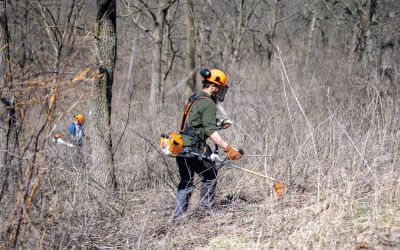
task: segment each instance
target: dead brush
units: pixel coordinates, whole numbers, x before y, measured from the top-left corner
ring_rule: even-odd
[[[292,66],[297,62],[295,58],[284,56],[287,77],[282,77],[280,61],[274,62],[271,69],[261,71],[259,65],[241,65],[232,76],[233,86],[224,106],[231,118],[242,130],[234,126],[222,133],[235,145],[242,145],[248,155],[238,162],[241,166],[254,166],[254,170],[275,178],[280,178],[291,190],[282,199],[275,196],[270,183],[235,170],[220,169],[217,196],[219,208],[203,218],[191,217],[180,225],[173,225],[171,221],[176,183],[178,177],[174,159],[165,157],[157,150],[159,134],[167,129],[177,127],[183,105],[182,100],[171,94],[168,109],[155,119],[149,119],[144,108],[146,97],[141,95],[136,98],[121,95],[121,107],[115,115],[113,136],[119,143],[115,153],[115,164],[119,186],[113,198],[104,190],[99,190],[106,199],[100,200],[90,194],[92,180],[87,168],[73,161],[74,151],[48,145],[41,151],[45,156],[46,170],[38,183],[37,195],[32,196],[29,217],[23,217],[32,224],[20,235],[25,245],[39,248],[76,247],[123,248],[127,249],[184,248],[238,249],[327,248],[354,248],[362,245],[374,247],[396,247],[399,243],[399,184],[400,170],[399,143],[400,105],[397,97],[380,94],[381,81],[354,71],[346,76],[347,68],[340,61],[318,62],[306,69],[310,74],[297,74]],[[2,238],[9,231],[3,221],[10,221],[12,216],[1,213]],[[14,207],[14,197],[8,197],[1,205],[2,210]],[[196,209],[198,192],[194,192],[189,211]],[[84,154],[90,158],[90,150],[84,148]],[[244,71],[249,75],[244,83]],[[129,118],[128,114],[134,115],[135,119]]]
[[[302,106],[304,113],[299,110],[298,105],[286,87],[286,98],[284,93],[281,74],[272,72],[250,74],[266,84],[261,85],[249,78],[245,91],[240,85],[232,87],[232,93],[224,106],[231,116],[247,133],[231,129],[224,132],[236,145],[245,145],[247,151],[257,156],[243,159],[240,164],[258,166],[258,171],[274,176],[282,176],[292,189],[285,199],[277,200],[270,189],[262,181],[232,170],[221,170],[219,181],[219,198],[224,207],[202,220],[189,220],[177,229],[169,225],[169,211],[172,211],[174,189],[163,185],[176,178],[173,159],[160,159],[160,154],[151,150],[151,146],[147,149],[152,158],[147,163],[157,175],[165,177],[162,182],[153,181],[151,185],[159,192],[143,197],[147,207],[137,207],[139,213],[144,213],[147,217],[143,218],[141,233],[137,236],[136,247],[154,246],[197,246],[201,245],[249,248],[282,248],[286,247],[301,248],[331,248],[336,246],[353,247],[362,241],[370,245],[380,244],[395,245],[396,223],[389,220],[399,208],[394,204],[399,191],[398,181],[399,173],[395,166],[398,162],[398,113],[399,103],[389,96],[381,97],[375,89],[379,88],[378,82],[373,82],[354,72],[350,77],[341,74],[340,65],[338,71],[331,71],[330,77],[320,75],[324,83],[308,89],[307,78],[297,78],[289,68],[287,74],[294,76],[293,88]],[[158,131],[163,131],[165,123],[173,126],[177,118],[167,114],[162,115]],[[153,207],[155,201],[166,202],[163,211],[145,212],[146,208]],[[360,84],[348,93],[344,91],[349,79]],[[390,237],[375,233],[376,228],[389,232]],[[157,137],[160,132],[154,131],[145,135]],[[177,102],[173,112],[179,112],[179,107],[182,103]],[[241,77],[239,68],[233,77]],[[196,200],[192,199],[191,208],[196,207]],[[248,72],[255,68],[250,67],[241,69]],[[305,114],[309,120],[309,124],[303,119]],[[316,75],[314,81],[319,83]]]

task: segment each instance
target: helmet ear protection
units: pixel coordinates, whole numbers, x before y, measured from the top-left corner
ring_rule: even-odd
[[[216,69],[209,70],[207,69],[202,69],[200,73],[200,74],[204,79],[206,81],[212,84],[218,88],[218,92],[214,96],[217,101],[219,102],[223,102],[226,94],[228,90],[228,86],[226,83],[226,76],[224,72],[220,70]]]
[[[211,72],[207,69],[202,69],[200,73],[200,74],[205,80],[209,78],[210,78],[211,74]]]

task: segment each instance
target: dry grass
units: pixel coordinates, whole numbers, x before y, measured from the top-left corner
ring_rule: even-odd
[[[74,163],[71,150],[50,145],[45,149],[48,159],[39,193],[34,200],[20,243],[24,248],[102,248],[145,249],[321,249],[354,248],[395,249],[400,246],[399,157],[400,117],[397,91],[390,93],[390,85],[371,73],[367,74],[361,69],[348,70],[347,66],[335,60],[316,62],[303,72],[295,72],[296,59],[284,58],[293,89],[293,93],[277,62],[269,69],[254,65],[244,65],[231,73],[232,88],[224,106],[237,125],[222,133],[229,142],[243,148],[248,155],[237,163],[285,181],[290,186],[287,194],[282,200],[275,197],[270,183],[256,177],[235,170],[221,169],[217,193],[218,209],[208,216],[201,218],[191,217],[179,225],[173,225],[170,220],[174,204],[174,193],[178,177],[174,159],[164,157],[156,150],[160,133],[176,128],[183,103],[175,94],[167,97],[168,106],[155,120],[146,116],[144,89],[135,89],[134,98],[129,101],[128,93],[115,104],[114,123],[114,141],[118,141],[126,122],[127,112],[131,112],[131,117],[115,155],[119,190],[115,195],[104,193],[104,200],[98,200],[90,194],[91,179],[86,168]],[[12,210],[15,195],[9,194],[1,204],[1,211]],[[1,228],[5,230],[14,213],[0,213]],[[197,190],[191,200],[190,212],[196,208],[198,196]],[[299,97],[297,103],[292,93]],[[85,149],[88,160],[90,152]]]

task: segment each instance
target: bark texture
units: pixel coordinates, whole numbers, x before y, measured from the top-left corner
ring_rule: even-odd
[[[305,60],[305,65],[308,65],[311,54],[313,50],[314,31],[315,30],[316,20],[316,15],[315,11],[312,11],[310,15],[310,20],[308,32],[307,41],[306,53]]]
[[[151,83],[151,87],[149,101],[149,111],[151,115],[155,114],[157,110],[157,106],[162,98],[163,89],[162,88],[162,50],[163,38],[166,15],[169,2],[166,0],[162,0],[160,4],[161,8],[160,7],[157,14],[157,18],[155,22],[155,28],[153,34],[154,43],[154,47],[152,57],[152,66]]]
[[[1,98],[0,107],[0,179],[0,201],[8,185],[8,178],[10,171],[10,167],[12,159],[11,155],[9,152],[13,147],[12,135],[15,122],[15,118],[14,99],[9,90],[11,86],[11,71],[10,64],[9,41],[7,14],[6,10],[7,8],[6,0],[0,0],[0,100]]]
[[[111,127],[111,107],[113,79],[116,57],[116,7],[115,0],[97,0],[96,39],[96,52],[98,75],[93,81],[90,109],[91,108],[89,124],[90,128],[90,139],[92,150],[92,165],[90,170],[91,176],[96,183],[104,187],[111,189],[116,188],[116,182],[115,173],[112,150]]]
[[[186,11],[186,20],[187,28],[186,32],[187,42],[187,49],[186,64],[190,77],[187,78],[187,85],[193,93],[196,91],[196,73],[195,75],[196,69],[196,46],[197,48],[196,39],[196,34],[194,18],[193,14],[192,1],[190,0],[186,0],[185,13]]]
[[[376,13],[377,4],[377,0],[368,0],[363,4],[357,3],[357,12],[359,20],[358,24],[355,27],[355,47],[353,50],[357,58],[357,62],[361,63],[364,59],[365,55],[367,51],[368,44],[370,44],[371,34],[371,26],[374,17]]]

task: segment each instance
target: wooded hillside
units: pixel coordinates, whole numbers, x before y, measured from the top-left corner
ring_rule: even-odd
[[[375,0],[149,0],[0,0],[0,249],[45,249],[73,248],[174,249],[396,249],[400,247],[400,78],[400,2],[396,0],[379,1]],[[228,142],[244,149],[245,154],[236,164],[284,181],[288,191],[282,199],[274,193],[271,182],[237,170],[223,167],[218,171],[217,208],[210,216],[189,219],[181,224],[172,224],[171,219],[179,174],[174,158],[165,156],[159,148],[160,134],[178,130],[184,104],[191,94],[202,89],[200,71],[204,68],[217,68],[226,72],[229,91],[225,101],[218,105],[218,115],[233,120],[233,126],[220,132]],[[85,115],[85,136],[81,147],[67,145],[70,140],[68,129],[77,113]],[[196,190],[189,211],[196,209],[198,194]],[[53,138],[58,133],[67,144],[56,143]]]

